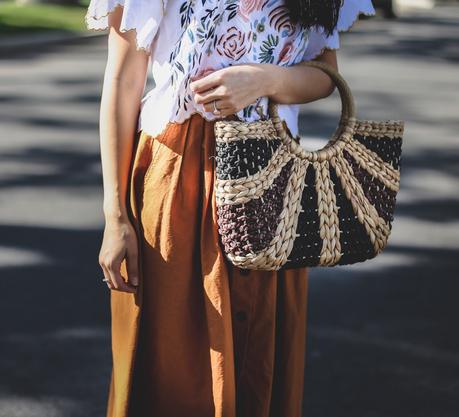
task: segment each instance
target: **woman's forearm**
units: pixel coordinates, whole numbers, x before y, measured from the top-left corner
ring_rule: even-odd
[[[264,89],[267,95],[276,102],[286,104],[308,103],[328,96],[334,91],[335,86],[328,75],[319,69],[299,64],[287,67],[268,64],[263,64],[266,75],[263,79],[265,84]]]
[[[136,132],[139,108],[146,81],[148,64],[148,57],[141,52],[135,50],[135,40],[133,32],[121,33],[112,28],[109,38],[109,52],[105,71],[100,110],[100,142],[104,195],[103,209],[106,219],[118,220],[127,218],[126,205],[126,194],[128,182],[130,165],[132,158],[133,144]],[[113,19],[121,19],[117,14],[113,14]]]
[[[128,174],[131,158],[140,100],[138,90],[122,79],[111,78],[109,74],[105,79],[102,95],[100,117],[100,143],[103,177],[104,199],[103,208],[105,216],[111,218],[126,218],[126,195]]]
[[[100,141],[104,196],[103,208],[105,216],[105,225],[102,244],[99,255],[99,262],[109,289],[135,293],[139,284],[138,255],[137,235],[127,211],[127,193],[130,169],[133,156],[133,148],[141,100],[147,76],[148,56],[142,51],[136,51],[136,39],[134,31],[120,32],[120,25],[123,9],[119,6],[109,16],[110,31],[108,41],[108,56],[105,70],[100,111]],[[124,260],[127,276],[122,276],[122,264]]]

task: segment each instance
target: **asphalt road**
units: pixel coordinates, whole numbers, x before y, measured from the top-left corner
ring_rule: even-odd
[[[310,417],[456,417],[459,413],[459,336],[457,330],[459,314],[459,144],[456,137],[459,130],[459,8],[443,7],[429,13],[419,13],[394,21],[364,19],[342,38],[342,47],[338,52],[340,70],[353,90],[360,119],[400,119],[406,122],[401,188],[393,231],[387,250],[375,260],[351,267],[312,270],[310,289],[307,362],[305,386],[304,415]],[[100,417],[104,416],[110,366],[109,325],[109,299],[97,263],[103,220],[101,210],[101,181],[98,148],[98,109],[106,52],[105,37],[71,44],[0,57],[0,417]],[[318,139],[330,135],[340,115],[337,92],[333,97],[303,106],[300,124],[305,146],[317,146]]]

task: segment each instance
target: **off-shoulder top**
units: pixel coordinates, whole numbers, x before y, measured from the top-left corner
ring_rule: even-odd
[[[202,105],[194,103],[189,85],[193,78],[208,70],[216,70],[232,65],[248,63],[267,63],[285,66],[293,65],[305,60],[310,60],[322,53],[324,49],[339,49],[339,32],[349,30],[360,14],[375,15],[375,10],[371,0],[344,0],[340,8],[337,27],[329,37],[320,26],[304,29],[290,21],[284,0],[91,0],[84,20],[89,30],[108,30],[108,15],[117,7],[123,7],[120,31],[134,30],[136,34],[137,49],[149,55],[155,86],[142,97],[137,129],[154,136],[163,130],[168,121],[181,123],[192,114],[198,112],[209,121],[219,117],[205,110]],[[268,98],[263,96],[237,113],[240,120],[253,121],[268,116]],[[278,104],[278,113],[294,136],[298,135],[298,118],[300,104],[282,104]]]

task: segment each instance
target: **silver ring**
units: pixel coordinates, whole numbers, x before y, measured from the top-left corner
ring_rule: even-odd
[[[107,282],[109,281],[109,279],[105,277],[102,279],[102,281]]]
[[[221,112],[216,106],[216,101],[218,100],[214,100],[213,102],[214,108],[213,114],[216,115],[222,114],[221,113]]]

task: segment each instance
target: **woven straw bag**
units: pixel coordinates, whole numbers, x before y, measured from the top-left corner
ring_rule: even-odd
[[[268,107],[269,118],[252,122],[222,119],[215,122],[216,152],[216,169],[215,188],[218,229],[226,256],[236,266],[246,269],[276,270],[309,266],[327,266],[350,264],[373,258],[385,248],[389,236],[400,179],[400,160],[404,122],[399,120],[374,121],[356,119],[354,100],[348,85],[339,73],[330,65],[316,61],[309,61],[304,64],[322,69],[332,78],[341,96],[342,109],[339,124],[326,146],[319,151],[306,151],[289,134],[278,114],[276,104],[270,99]]]

